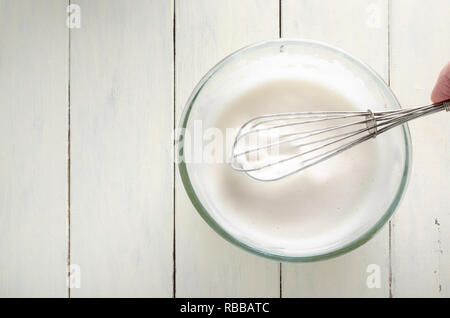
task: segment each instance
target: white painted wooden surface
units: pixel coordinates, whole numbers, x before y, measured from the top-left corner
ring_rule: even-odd
[[[339,47],[367,62],[387,81],[388,77],[388,9],[387,0],[346,0],[344,6],[341,1],[327,0],[318,1],[308,0],[283,0],[282,5],[282,36],[290,38],[308,38],[326,42]],[[282,266],[283,270],[283,297],[384,297],[389,296],[389,229],[387,225],[382,231],[378,233],[369,243],[346,255],[330,260],[318,263],[306,264],[287,264]],[[367,274],[366,269],[371,264],[377,264],[381,271],[381,287],[369,289],[366,284]]]
[[[450,188],[450,120],[449,113],[441,113],[422,120],[415,121],[410,124],[411,135],[413,143],[413,162],[412,173],[406,198],[394,217],[392,246],[393,292],[394,296],[411,296],[450,297],[450,197],[448,189]],[[391,81],[392,87],[403,105],[420,105],[429,103],[431,90],[441,69],[450,59],[450,2],[446,0],[434,0],[432,5],[423,6],[421,1],[391,0]]]
[[[71,0],[82,9],[82,29],[68,30],[65,25],[67,1],[0,0],[0,296],[125,296],[194,297],[198,296],[251,297],[283,297],[350,296],[365,297],[450,296],[450,209],[447,191],[449,187],[450,130],[445,113],[410,124],[414,147],[412,176],[406,196],[392,221],[391,240],[388,226],[366,245],[347,255],[328,261],[311,264],[280,264],[251,255],[227,243],[209,228],[191,205],[172,162],[172,130],[193,87],[205,72],[219,60],[236,49],[256,41],[277,38],[281,28],[282,36],[312,38],[339,46],[367,62],[389,82],[403,105],[428,104],[431,89],[441,68],[450,58],[450,3],[446,0],[434,0],[431,6],[417,0],[231,0],[133,0]],[[81,266],[81,288],[68,290],[65,281],[67,263]],[[381,289],[366,288],[367,267],[371,263],[381,267]],[[70,166],[68,138],[70,129]],[[70,96],[70,128],[68,113]]]
[[[106,1],[78,0],[82,13],[82,27],[71,31],[71,232],[70,242],[71,263],[79,265],[81,270],[81,288],[72,290],[71,296],[96,297],[118,296],[171,297],[173,264],[172,247],[173,201],[173,173],[171,137],[173,125],[173,70],[172,25],[173,7],[170,1],[134,0],[131,6],[129,1]]]
[[[30,297],[34,296],[51,297],[65,297],[67,292],[65,277],[66,272],[67,166],[67,131],[68,33],[65,27],[65,2],[47,0],[38,2],[29,0],[18,3],[11,1],[0,1],[0,270],[0,297]]]
[[[245,297],[279,297],[279,264],[253,256],[231,245],[220,237],[201,219],[187,197],[180,178],[177,173],[176,187],[176,297],[200,296]],[[190,93],[202,76],[219,60],[241,47],[260,40],[278,37],[278,1],[240,0],[197,0],[193,1],[176,1],[176,114],[178,119]]]

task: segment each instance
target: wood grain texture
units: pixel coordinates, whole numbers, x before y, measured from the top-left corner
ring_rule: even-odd
[[[71,297],[172,297],[174,287],[173,270],[176,266],[176,297],[278,297],[280,293],[280,264],[244,252],[224,241],[200,217],[190,203],[177,172],[173,176],[172,149],[172,129],[191,91],[202,75],[220,59],[242,46],[261,40],[277,38],[279,34],[279,0],[108,0],[77,0],[82,16],[81,29],[68,30],[65,24],[67,0],[0,0],[0,297],[67,297],[66,272],[68,259],[81,268],[81,289],[71,289]],[[445,194],[450,185],[450,127],[446,112],[410,123],[414,151],[412,173],[406,195],[392,222],[390,243],[388,226],[369,242],[351,253],[332,260],[310,264],[282,264],[282,290],[283,297],[388,297],[450,297],[450,202]],[[339,46],[368,63],[390,84],[403,106],[426,104],[439,71],[450,58],[450,3],[446,0],[435,0],[429,5],[417,0],[334,0],[281,0],[282,37],[310,38]],[[367,268],[370,264],[380,265],[382,282],[381,289],[366,288]],[[70,181],[68,173],[68,126],[69,78],[70,82]],[[70,245],[67,236],[69,183],[70,187]],[[176,62],[174,66],[173,26],[175,9]],[[176,265],[173,260],[173,230],[176,230]]]
[[[43,0],[38,2],[30,1],[0,1],[0,207],[0,297],[65,297],[67,293],[66,280],[66,261],[67,169],[67,133],[68,31],[65,25],[66,5],[64,1]]]
[[[282,37],[307,38],[325,42],[339,47],[368,63],[374,69],[387,81],[388,77],[388,0],[350,0],[345,2],[330,0],[282,0]],[[282,287],[284,297],[389,297],[389,229],[387,224],[372,240],[356,250],[350,253],[331,260],[308,264],[283,264]],[[380,288],[367,288],[366,281],[369,275],[366,271],[369,264],[376,264],[380,267],[381,281]]]
[[[173,124],[173,54],[172,37],[173,5],[171,1],[148,0],[120,1],[100,1],[78,0],[82,14],[82,28],[71,31],[71,262],[81,267],[81,289],[72,289],[72,297],[96,297],[119,296],[134,297],[171,297],[173,264],[172,248],[173,214],[173,173],[171,136]]]
[[[249,254],[223,240],[203,221],[189,201],[177,171],[176,186],[176,297],[277,297],[279,293],[279,264]],[[278,1],[240,0],[220,0],[215,1],[203,0],[176,1],[176,116],[179,120],[182,109],[192,90],[203,74],[225,56],[241,47],[257,41],[278,37]]]
[[[449,113],[440,113],[409,123],[413,147],[413,161],[412,172],[406,196],[394,219],[392,260],[393,272],[393,297],[450,297],[450,203],[447,189],[450,189],[450,136]],[[393,0],[391,4],[391,85],[403,106],[425,105],[430,103],[430,95],[440,70],[450,59],[450,2],[446,0],[436,0],[430,5],[423,6],[423,2],[416,0]]]

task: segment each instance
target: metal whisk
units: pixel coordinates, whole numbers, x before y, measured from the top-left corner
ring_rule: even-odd
[[[275,181],[286,177],[319,163],[392,128],[405,123],[413,119],[445,110],[450,112],[450,99],[442,102],[425,106],[406,109],[376,112],[368,111],[335,111],[313,112],[295,112],[263,115],[255,117],[246,122],[239,130],[233,144],[230,164],[233,169],[244,172],[255,179],[263,181]]]

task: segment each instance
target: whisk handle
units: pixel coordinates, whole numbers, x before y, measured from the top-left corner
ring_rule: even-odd
[[[449,99],[447,100],[446,100],[440,103],[444,106],[444,109],[448,112],[450,112],[450,99]]]

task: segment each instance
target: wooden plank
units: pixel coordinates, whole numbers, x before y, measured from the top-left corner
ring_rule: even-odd
[[[0,297],[63,297],[67,296],[66,277],[67,258],[66,251],[67,187],[67,140],[68,30],[65,25],[66,5],[65,1],[42,0],[38,2],[29,0],[27,1],[0,1],[0,198]]]
[[[277,297],[279,293],[279,264],[254,256],[242,251],[220,238],[199,216],[189,200],[177,172],[176,185],[176,297]],[[193,1],[176,1],[176,118],[179,119],[183,107],[191,91],[200,79],[211,67],[228,54],[241,47],[256,41],[278,37],[278,1],[238,0],[220,0],[214,1],[197,0]]]
[[[412,173],[407,194],[394,220],[392,249],[393,291],[394,297],[450,297],[450,204],[448,192],[450,185],[450,172],[449,168],[450,150],[449,144],[450,134],[448,113],[441,113],[410,123],[413,148],[413,162]],[[450,2],[446,0],[436,0],[429,6],[418,0],[391,0],[391,86],[404,106],[425,105],[430,103],[430,95],[440,70],[450,59]]]
[[[282,37],[308,38],[325,42],[339,47],[368,63],[387,81],[388,75],[388,0],[351,0],[344,3],[339,1],[329,0],[318,1],[308,0],[282,0]],[[370,242],[350,253],[331,260],[308,264],[282,264],[282,293],[284,297],[385,297],[389,295],[389,229],[386,225]],[[366,281],[370,274],[366,271],[371,263],[379,266],[381,277],[380,288],[368,288]]]
[[[136,0],[131,4],[127,1],[99,1],[79,0],[82,20],[80,29],[72,30],[71,38],[71,262],[81,267],[81,289],[72,289],[72,297],[142,296],[151,297],[172,297],[173,258],[172,253],[173,240],[173,171],[171,137],[173,125],[173,2]]]

